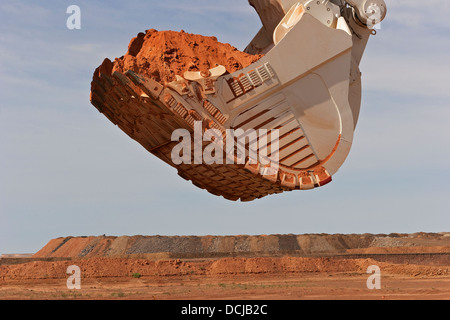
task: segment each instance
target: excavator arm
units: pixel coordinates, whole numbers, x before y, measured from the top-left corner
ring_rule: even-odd
[[[262,22],[263,26],[252,41],[247,47],[245,51],[252,54],[264,54],[271,50],[274,45],[273,34],[283,18],[289,14],[289,10],[296,6],[301,5],[318,19],[330,25],[336,21],[336,17],[343,16],[348,24],[350,25],[353,32],[357,34],[358,38],[353,40],[358,43],[358,39],[363,43],[367,42],[366,36],[375,33],[373,28],[385,19],[387,12],[387,8],[384,0],[319,0],[305,0],[301,1],[295,0],[249,0],[249,4],[256,10]],[[356,42],[355,47],[359,46]],[[354,27],[356,24],[359,28]]]
[[[280,28],[280,22],[287,16],[291,15],[290,10],[297,6],[302,6],[311,14],[328,26],[335,24],[336,18],[340,16],[344,18],[352,33],[352,58],[350,74],[350,86],[349,99],[351,108],[354,115],[354,123],[356,127],[359,116],[361,97],[361,74],[359,66],[361,61],[368,41],[371,35],[376,34],[375,27],[385,19],[387,12],[387,8],[384,0],[350,0],[346,1],[342,0],[305,0],[301,1],[295,0],[249,0],[249,4],[256,10],[262,22],[263,26],[244,51],[253,54],[265,54],[271,50],[275,45],[274,34],[277,28]]]

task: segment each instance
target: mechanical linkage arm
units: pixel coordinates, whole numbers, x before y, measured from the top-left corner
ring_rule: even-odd
[[[361,24],[366,27],[371,28],[382,21],[383,21],[386,16],[387,10],[386,5],[384,0],[346,0],[344,1],[336,0],[332,3],[342,4],[342,2],[345,2],[354,9],[354,18],[357,23]]]

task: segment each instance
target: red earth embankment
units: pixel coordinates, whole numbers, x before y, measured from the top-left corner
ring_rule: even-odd
[[[197,258],[241,256],[249,257],[283,255],[287,254],[301,256],[315,255],[370,254],[410,254],[433,253],[450,253],[450,238],[445,234],[434,234],[419,233],[415,234],[392,234],[388,235],[356,234],[344,235],[340,234],[272,235],[206,236],[127,236],[115,237],[111,236],[89,237],[67,237],[52,240],[32,257],[37,258],[62,258],[122,257],[142,255],[146,257],[151,254],[156,258]]]

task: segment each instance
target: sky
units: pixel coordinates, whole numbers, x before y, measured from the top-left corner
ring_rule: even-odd
[[[377,35],[371,38],[361,65],[363,84],[362,109],[351,153],[331,184],[312,191],[296,191],[268,197],[248,203],[232,202],[200,190],[178,176],[175,170],[149,153],[96,110],[89,102],[90,84],[94,70],[107,57],[112,60],[125,54],[131,38],[148,29],[172,30],[212,36],[243,50],[262,25],[258,16],[245,0],[112,1],[0,0],[0,253],[35,253],[52,238],[69,236],[112,235],[206,235],[331,233],[336,234],[442,232],[450,232],[450,169],[450,107],[448,102],[450,97],[450,2],[439,0],[420,1],[416,0],[387,0],[388,15]],[[74,4],[81,8],[81,30],[69,30],[66,25],[68,7]]]

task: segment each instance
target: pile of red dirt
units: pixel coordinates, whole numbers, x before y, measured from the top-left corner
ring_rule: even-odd
[[[300,256],[317,255],[358,254],[409,254],[432,253],[450,253],[450,238],[445,234],[421,234],[394,234],[388,235],[356,234],[344,235],[340,234],[272,235],[208,236],[126,236],[116,237],[110,236],[88,237],[70,237],[53,239],[32,257],[37,258],[80,258],[141,256],[158,259],[165,258],[197,258],[241,256],[248,257],[274,256],[287,254]]]
[[[296,257],[282,257],[278,258],[224,258],[216,260],[196,261],[168,260],[155,261],[142,259],[108,258],[96,258],[65,261],[37,261],[16,265],[8,265],[0,266],[0,282],[7,281],[49,279],[60,279],[67,278],[66,270],[71,265],[76,265],[80,268],[83,278],[99,278],[132,277],[134,273],[144,277],[157,277],[199,275],[212,276],[216,275],[259,274],[284,274],[307,273],[354,273],[365,274],[369,266],[378,265],[385,274],[392,274],[414,276],[448,276],[450,272],[449,267],[439,266],[407,265],[398,265],[381,262],[370,259],[303,258]]]
[[[350,273],[365,274],[369,265],[376,265],[383,269],[383,273],[410,276],[438,277],[449,275],[450,239],[449,233],[408,234],[372,235],[373,234],[331,235],[327,234],[238,236],[175,236],[169,237],[159,236],[107,237],[67,237],[52,240],[29,260],[0,264],[0,281],[59,279],[67,277],[66,272],[68,265],[79,265],[84,278],[130,277],[134,274],[151,277],[158,277],[196,275],[215,276],[245,274],[336,273]]]
[[[178,75],[182,76],[186,71],[200,71],[204,72],[218,65],[223,65],[230,74],[244,68],[260,59],[262,55],[251,55],[240,51],[229,44],[219,43],[216,37],[208,37],[184,32],[166,31],[159,31],[152,29],[140,34],[131,40],[126,55],[116,59],[112,63],[109,59],[105,59],[102,65],[94,72],[94,80],[101,73],[105,74],[109,76],[115,71],[123,72],[130,70],[148,77],[163,84],[176,80],[175,76]]]

